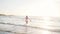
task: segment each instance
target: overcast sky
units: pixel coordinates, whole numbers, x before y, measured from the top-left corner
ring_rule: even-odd
[[[24,15],[35,16],[59,16],[59,12],[58,3],[57,5],[56,0],[55,1],[53,0],[0,0],[0,13],[7,14],[15,15],[19,15],[19,16],[21,15],[26,16]]]

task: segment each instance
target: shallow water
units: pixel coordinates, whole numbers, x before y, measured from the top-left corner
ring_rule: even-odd
[[[17,16],[0,16],[0,34],[21,34],[21,33],[25,33],[25,34],[60,34],[60,25],[59,24],[60,24],[60,22],[58,21],[60,19],[54,18],[55,19],[50,21],[51,18],[46,18],[45,17],[41,19],[36,17],[30,17],[31,20],[31,22],[29,21],[29,23],[27,24],[27,27],[24,20],[24,16],[17,17]],[[27,28],[27,29],[26,28]],[[26,31],[27,30],[27,31]]]

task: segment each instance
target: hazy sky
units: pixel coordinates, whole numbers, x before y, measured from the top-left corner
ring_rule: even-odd
[[[59,16],[59,9],[58,7],[59,3],[58,5],[56,0],[55,1],[53,0],[0,0],[0,13],[6,14],[19,15],[24,15],[37,16]]]

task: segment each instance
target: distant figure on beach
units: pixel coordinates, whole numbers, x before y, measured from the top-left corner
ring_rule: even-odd
[[[27,15],[25,18],[26,25],[27,24],[28,24],[29,19],[31,21]]]

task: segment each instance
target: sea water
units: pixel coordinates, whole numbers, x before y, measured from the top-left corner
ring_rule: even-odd
[[[60,34],[60,24],[59,26],[60,22],[59,19],[60,21],[60,17],[50,17],[44,16],[46,17],[42,16],[43,17],[39,16],[31,16],[29,17],[31,21],[32,22],[29,21],[27,25],[27,27],[25,21],[25,16],[0,16],[0,34]]]

